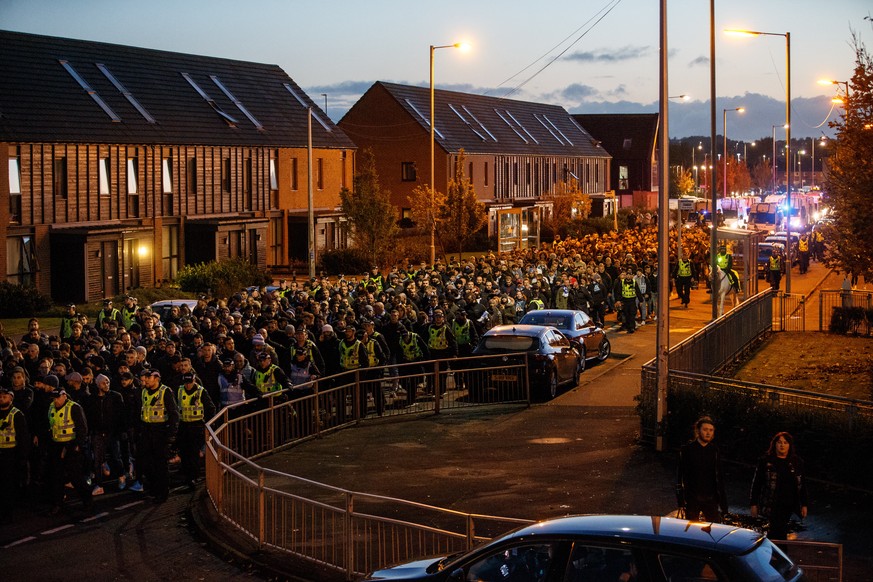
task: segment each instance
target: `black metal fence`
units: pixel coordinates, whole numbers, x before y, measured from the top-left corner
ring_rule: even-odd
[[[869,315],[873,308],[873,292],[865,290],[844,290],[821,290],[819,294],[819,318],[818,325],[819,331],[826,331],[830,330],[840,333],[850,333],[866,335],[870,335],[873,324]]]

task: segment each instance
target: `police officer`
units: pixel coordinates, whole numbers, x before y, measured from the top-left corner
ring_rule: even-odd
[[[51,394],[53,398],[48,410],[48,420],[51,439],[49,446],[49,471],[51,487],[52,515],[60,512],[63,503],[65,483],[70,482],[79,495],[86,509],[90,509],[92,502],[91,488],[87,484],[84,473],[84,449],[88,432],[88,428],[84,411],[80,405],[67,397],[65,390],[59,386],[57,377],[50,375],[43,378],[42,383],[52,389]]]
[[[738,278],[736,273],[733,268],[733,261],[732,254],[727,253],[726,245],[720,245],[718,248],[718,252],[716,256],[716,264],[727,276],[732,286],[738,287]]]
[[[448,359],[456,358],[458,354],[458,348],[456,338],[447,324],[444,311],[440,308],[433,311],[433,321],[426,327],[426,339],[432,360],[443,360],[440,364],[439,385],[439,396],[445,392],[447,376],[444,371],[448,369]]]
[[[465,309],[461,308],[457,312],[454,320],[451,325],[451,328],[456,340],[458,353],[458,357],[468,357],[472,355],[474,349],[479,341],[479,335],[473,323],[469,320]],[[456,388],[465,389],[466,387],[467,376],[457,371],[455,377]]]
[[[692,280],[696,277],[696,268],[693,262],[683,255],[679,257],[675,268],[675,272],[674,276],[678,298],[683,307],[687,309],[690,302],[690,293],[692,284]]]
[[[182,385],[178,390],[177,397],[180,413],[180,421],[177,442],[182,471],[189,491],[193,491],[199,471],[200,459],[200,452],[205,443],[205,420],[211,418],[215,415],[215,405],[204,387],[196,383],[196,375],[192,372],[188,372],[182,375]]]
[[[423,367],[419,365],[410,365],[430,359],[430,353],[426,342],[416,333],[400,323],[397,330],[400,335],[398,362],[404,365],[400,368],[399,372],[402,377],[401,384],[407,392],[407,406],[413,406],[417,395],[418,374],[423,374]]]
[[[784,271],[784,262],[782,258],[780,249],[774,246],[770,251],[771,255],[768,261],[768,279],[773,290],[778,291],[780,286],[781,278]]]
[[[365,346],[356,336],[356,327],[348,323],[344,329],[344,335],[343,339],[339,344],[339,356],[340,370],[343,372],[349,372],[364,369],[369,366],[369,355]],[[354,378],[351,376],[346,376],[344,383],[354,382]],[[340,418],[344,418],[345,406],[341,406]],[[366,408],[360,411],[361,416],[366,415]],[[365,389],[361,386],[361,392],[363,392],[365,398]]]
[[[179,423],[179,414],[173,391],[161,382],[161,373],[156,370],[143,370],[140,375],[142,388],[139,403],[139,434],[137,449],[137,471],[146,481],[147,489],[158,503],[166,501],[169,493],[168,452],[170,441],[175,438]]]
[[[13,405],[14,396],[12,388],[0,385],[0,524],[9,523],[11,519],[26,480],[27,472],[27,460],[31,444],[31,439],[24,413]]]
[[[262,351],[257,356],[256,366],[253,376],[253,381],[257,390],[262,396],[270,393],[282,391],[287,385],[287,380],[284,371],[277,365],[273,361],[271,353],[267,351]]]
[[[117,325],[121,325],[121,319],[120,310],[113,308],[113,303],[111,299],[104,299],[103,304],[103,309],[97,314],[97,327],[98,331],[102,331],[105,322],[114,321]]]
[[[799,238],[798,242],[799,260],[799,266],[800,274],[804,274],[807,272],[809,267],[811,250],[810,237],[809,233],[802,233]]]
[[[635,333],[636,325],[636,320],[637,302],[643,300],[643,296],[630,271],[622,271],[620,278],[616,284],[616,291],[621,307],[623,318],[623,328],[630,334]]]

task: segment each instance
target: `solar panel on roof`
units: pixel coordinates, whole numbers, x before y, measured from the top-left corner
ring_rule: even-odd
[[[217,114],[229,124],[234,127],[238,123],[236,119],[224,112],[215,102],[193,79],[187,72],[181,72],[181,74],[186,80],[211,107]]]
[[[550,126],[545,123],[537,114],[534,114],[535,119],[558,141],[561,145],[565,145],[559,136],[554,132]]]
[[[506,113],[525,133],[534,143],[539,144],[539,143],[532,135],[515,117],[509,110],[506,110]]]
[[[430,122],[428,118],[421,113],[418,109],[412,102],[410,99],[406,98],[405,101],[419,116],[430,129]],[[442,139],[444,139],[443,135],[440,131],[436,129],[434,124],[433,132]]]
[[[134,107],[149,123],[156,123],[156,121],[138,101],[112,73],[108,69],[103,63],[96,63],[96,66],[116,88]]]
[[[563,137],[563,139],[567,141],[571,146],[574,145],[572,141],[548,118],[545,114],[543,114],[543,118]]]
[[[507,124],[507,126],[511,128],[525,144],[529,143],[527,139],[515,128],[503,114],[495,108],[494,110],[497,115]]]
[[[300,105],[306,109],[310,109],[311,106],[303,100],[301,96],[295,91],[291,85],[287,83],[283,83],[283,85],[286,89],[300,104]],[[332,128],[325,123],[321,118],[314,110],[312,107],[311,114],[319,123],[326,131],[331,132]]]
[[[111,109],[99,95],[79,74],[67,60],[58,60],[59,64],[69,73],[86,92],[101,108],[109,116],[113,122],[121,122],[121,118]]]
[[[256,127],[257,129],[262,130],[263,126],[247,109],[224,85],[216,75],[210,75],[210,78],[213,82]]]
[[[449,104],[449,108],[467,125],[469,129],[475,133],[483,141],[487,141],[484,135],[475,128],[472,125],[452,104]]]
[[[462,105],[462,109],[483,129],[481,130],[485,131],[495,142],[499,141],[497,139],[482,123],[467,107],[466,105]]]

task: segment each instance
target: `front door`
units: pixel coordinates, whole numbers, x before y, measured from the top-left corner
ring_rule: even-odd
[[[102,270],[102,276],[103,298],[113,297],[118,294],[120,290],[119,276],[119,242],[114,240],[101,242]]]

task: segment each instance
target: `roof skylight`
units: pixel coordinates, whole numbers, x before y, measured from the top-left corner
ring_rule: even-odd
[[[183,77],[212,108],[216,113],[230,125],[234,127],[238,123],[236,119],[223,111],[215,102],[191,77],[188,73],[182,72],[180,73]]]
[[[103,74],[116,88],[131,104],[143,117],[148,123],[156,124],[156,121],[149,113],[125,87],[108,69],[103,63],[96,63],[96,66]]]
[[[283,85],[286,89],[298,102],[302,107],[309,110],[311,106],[304,101],[303,99],[294,89],[289,83],[283,83]],[[331,132],[332,131],[331,127],[326,124],[319,115],[315,111],[313,107],[311,113],[311,114],[319,123],[326,131]]]
[[[216,75],[210,75],[210,78],[213,82],[256,127],[256,128],[260,130],[264,129],[263,125],[249,112],[246,108],[224,85]]]
[[[405,101],[419,116],[430,129],[430,124],[429,120],[426,116],[422,114],[420,110],[413,104],[411,100],[407,98]],[[433,129],[435,134],[439,136],[441,139],[445,139],[442,133],[434,127]]]
[[[121,122],[121,118],[111,109],[99,95],[79,74],[67,60],[58,60],[59,64],[70,74],[85,91],[111,119],[114,122]]]

